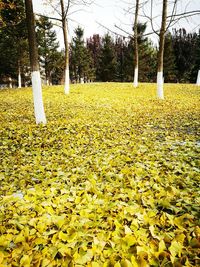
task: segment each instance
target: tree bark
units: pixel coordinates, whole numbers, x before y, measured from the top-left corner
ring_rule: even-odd
[[[138,67],[139,63],[138,48],[138,20],[139,4],[139,0],[136,0],[135,14],[134,27],[134,57],[135,55],[134,60],[134,87],[137,87],[138,85]]]
[[[64,2],[63,0],[60,0],[61,9],[62,19],[62,26],[64,42],[65,50],[65,86],[64,88],[65,94],[69,94],[69,80],[70,82],[69,75],[69,46],[68,41],[67,24],[65,11]]]
[[[34,110],[36,122],[37,124],[41,123],[46,124],[46,119],[43,105],[42,94],[41,78],[40,75],[38,57],[38,50],[36,41],[35,24],[35,17],[34,19],[32,0],[25,0],[26,15],[28,34],[29,49],[30,61],[31,68],[32,86],[33,90]]]
[[[159,47],[158,56],[157,79],[157,95],[159,99],[164,99],[163,84],[163,61],[164,51],[165,33],[166,29],[167,11],[167,0],[163,0],[162,17],[161,27],[159,37]]]

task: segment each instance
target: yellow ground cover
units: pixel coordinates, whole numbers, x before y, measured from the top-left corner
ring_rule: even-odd
[[[42,267],[65,266],[115,267],[180,266],[200,266],[199,250],[200,246],[199,209],[200,191],[199,187],[200,173],[200,88],[190,85],[165,85],[165,101],[157,100],[155,96],[155,84],[142,84],[136,89],[127,83],[97,83],[82,85],[72,85],[70,95],[66,96],[61,86],[45,87],[43,91],[45,110],[48,122],[46,126],[35,125],[33,113],[32,93],[30,88],[18,90],[0,90],[0,266]]]

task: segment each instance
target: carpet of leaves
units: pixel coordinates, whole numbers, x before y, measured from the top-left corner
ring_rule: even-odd
[[[199,187],[200,173],[200,88],[190,85],[165,85],[166,100],[162,101],[155,99],[155,85],[142,84],[135,90],[131,84],[101,83],[84,85],[72,85],[70,95],[66,96],[61,86],[44,88],[43,93],[46,114],[48,122],[46,126],[35,125],[31,89],[1,90],[0,95],[0,260],[0,266],[43,267],[64,266],[119,267],[176,266],[200,266],[200,230],[199,223],[200,191]]]

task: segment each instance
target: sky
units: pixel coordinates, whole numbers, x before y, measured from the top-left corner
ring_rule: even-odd
[[[83,9],[86,10],[81,10],[74,13],[72,12],[76,11],[71,9],[72,13],[69,18],[69,34],[70,40],[74,34],[74,30],[78,25],[84,29],[84,37],[86,38],[91,36],[96,33],[103,35],[109,31],[98,24],[100,23],[114,32],[127,36],[127,34],[117,29],[115,25],[119,26],[121,28],[125,29],[125,31],[131,33],[132,26],[134,18],[134,12],[127,12],[128,8],[133,7],[134,0],[95,0],[95,3],[89,7]],[[188,31],[197,31],[200,27],[200,15],[194,17],[187,20],[185,19],[180,21],[175,27],[177,28],[184,27]],[[181,0],[178,8],[178,12],[183,12],[186,7],[187,11],[192,10],[200,10],[200,0]],[[56,13],[53,13],[53,9],[43,5],[44,1],[40,0],[33,0],[34,12],[51,16],[56,16]],[[155,0],[154,12],[154,16],[156,17],[154,24],[155,28],[159,28],[160,24],[161,7],[160,0]],[[63,47],[63,43],[62,32],[61,28],[55,27],[57,34],[61,47]],[[158,39],[156,35],[151,36],[152,41],[156,44]],[[147,32],[151,31],[150,23],[148,21],[147,26]],[[147,20],[140,16],[138,21],[144,22]],[[149,11],[149,6],[146,6],[145,11],[146,15]],[[141,8],[140,15],[143,15],[143,11]]]

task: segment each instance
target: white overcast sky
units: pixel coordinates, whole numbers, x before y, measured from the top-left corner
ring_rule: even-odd
[[[108,32],[107,30],[102,27],[98,25],[98,22],[104,25],[110,29],[123,35],[127,35],[119,30],[115,27],[115,24],[123,28],[128,32],[131,32],[131,25],[134,19],[134,15],[128,14],[125,10],[136,2],[132,0],[95,0],[95,4],[86,9],[86,11],[81,11],[77,12],[70,16],[71,20],[69,20],[69,33],[70,39],[74,34],[74,29],[79,25],[84,28],[84,32],[85,38],[91,36],[95,33],[102,35]],[[181,21],[173,28],[177,28],[184,27],[188,31],[197,31],[200,27],[200,16],[196,16],[185,21],[185,19]],[[192,10],[200,10],[200,0],[180,0],[180,3],[178,13],[184,11],[187,7],[187,11]],[[52,14],[52,10],[43,5],[44,1],[40,0],[33,0],[34,12],[51,16],[55,16],[55,14]],[[157,16],[161,15],[161,0],[155,0],[154,15]],[[63,48],[62,31],[60,28],[55,27],[60,44]],[[155,22],[155,28],[158,28],[160,25],[160,21],[158,17]],[[156,44],[157,37],[152,35],[152,39]],[[148,26],[147,31],[151,31],[150,23],[147,23]],[[140,16],[139,20],[143,22],[146,20]],[[146,7],[145,13],[148,13],[148,7]],[[143,12],[141,9],[140,13],[142,16]]]

